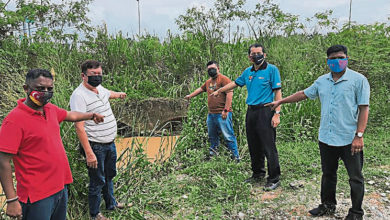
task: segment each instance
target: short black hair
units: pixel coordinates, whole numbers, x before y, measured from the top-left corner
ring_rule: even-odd
[[[100,62],[95,60],[88,60],[84,61],[81,65],[81,69],[82,73],[86,74],[87,70],[90,69],[95,69],[102,66]]]
[[[40,77],[41,76],[52,79],[53,81],[53,77],[51,73],[51,72],[45,69],[30,69],[26,75],[25,84],[28,85],[34,80]]]
[[[330,47],[327,50],[327,56],[329,57],[330,54],[337,52],[343,51],[346,56],[347,54],[347,47],[343,45],[334,45]]]
[[[251,52],[251,48],[254,48],[252,47],[256,48],[261,47],[262,48],[262,52],[265,53],[265,49],[263,45],[258,43],[256,43],[251,45],[250,45],[248,50],[248,54],[249,56]]]
[[[210,66],[208,65],[216,64],[217,67],[219,67],[219,66],[218,62],[217,62],[213,60],[212,60],[208,62],[207,61],[206,67]]]

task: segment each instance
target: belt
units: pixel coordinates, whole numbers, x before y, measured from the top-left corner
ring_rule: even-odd
[[[263,106],[266,104],[259,104],[257,105],[248,105],[248,109],[253,110],[264,108],[267,108],[269,106]]]
[[[101,143],[97,142],[89,141],[90,145],[111,145],[114,141],[106,143]]]

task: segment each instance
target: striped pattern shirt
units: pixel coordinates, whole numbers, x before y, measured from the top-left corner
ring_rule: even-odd
[[[81,83],[73,92],[70,99],[70,107],[72,111],[85,112],[89,112],[98,113],[105,116],[104,118],[104,122],[97,124],[92,120],[87,120],[84,125],[87,136],[89,141],[101,143],[108,143],[114,141],[117,134],[117,126],[116,119],[112,111],[109,101],[110,91],[100,85],[97,88],[98,94],[88,89]]]

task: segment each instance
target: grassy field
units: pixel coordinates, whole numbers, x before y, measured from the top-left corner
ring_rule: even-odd
[[[222,73],[234,79],[250,64],[247,59],[247,47],[258,40],[265,45],[268,55],[268,61],[279,67],[282,79],[284,97],[307,87],[318,77],[327,72],[325,51],[331,44],[344,44],[349,47],[350,63],[349,67],[367,76],[371,86],[370,115],[365,139],[366,143],[364,173],[366,180],[367,195],[364,208],[371,218],[389,218],[388,210],[390,189],[389,185],[390,161],[389,141],[390,113],[390,60],[389,27],[384,24],[359,25],[326,35],[292,35],[288,37],[276,36],[259,39],[239,39],[232,43],[219,42],[211,44],[201,35],[184,34],[180,36],[170,36],[163,42],[152,36],[146,36],[139,40],[129,39],[121,35],[112,36],[100,31],[95,38],[87,42],[63,43],[40,41],[31,42],[9,39],[1,42],[0,55],[0,109],[0,122],[16,104],[16,100],[25,96],[22,87],[26,71],[31,68],[52,68],[56,71],[55,94],[52,102],[69,110],[69,96],[80,82],[80,71],[78,65],[85,59],[98,59],[104,63],[104,86],[108,89],[127,92],[129,100],[135,101],[153,97],[181,98],[201,85],[208,78],[204,66],[211,58],[220,62]],[[231,161],[224,147],[220,156],[209,161],[204,161],[208,146],[206,129],[207,97],[203,95],[191,100],[187,118],[174,154],[167,162],[150,163],[140,149],[133,151],[128,159],[128,166],[120,168],[116,181],[116,195],[120,201],[131,203],[132,207],[122,212],[104,213],[114,219],[276,219],[289,218],[293,216],[306,217],[306,211],[319,203],[320,161],[317,142],[320,106],[318,100],[286,105],[282,107],[281,125],[278,129],[277,143],[282,171],[282,187],[273,193],[263,193],[262,184],[254,185],[244,184],[243,180],[250,176],[250,163],[245,134],[246,88],[235,90],[233,103],[234,115],[234,128],[237,135],[242,162],[237,164]],[[78,154],[78,143],[72,123],[62,123],[61,132],[75,181],[70,187],[68,219],[88,219],[87,191],[88,179],[84,160]],[[344,215],[349,205],[349,187],[345,169],[340,165],[339,175],[338,197],[341,202],[336,218]],[[120,106],[121,102],[114,101],[113,106]],[[290,185],[304,185],[294,189]]]
[[[229,154],[225,148],[221,148],[221,155],[209,161],[204,160],[207,153],[207,143],[195,149],[183,149],[182,154],[172,158],[167,162],[160,165],[156,164],[146,164],[144,169],[133,172],[125,168],[121,171],[116,183],[118,199],[132,204],[130,210],[106,214],[115,219],[132,219],[137,217],[151,219],[282,219],[294,216],[304,218],[308,216],[307,211],[319,203],[319,190],[321,176],[319,152],[317,143],[313,141],[303,141],[291,142],[277,141],[282,172],[282,186],[274,192],[263,192],[262,187],[265,183],[252,185],[243,182],[250,174],[250,161],[245,144],[239,146],[243,160],[238,164],[230,159]],[[389,204],[389,188],[390,154],[388,150],[389,135],[383,132],[374,134],[367,134],[366,139],[364,174],[366,181],[366,198],[364,204],[366,215],[370,219],[385,219],[390,217],[387,208]],[[340,161],[338,188],[337,195],[339,205],[335,218],[342,217],[346,214],[350,205],[348,178],[345,168]],[[74,213],[75,209],[69,212]]]

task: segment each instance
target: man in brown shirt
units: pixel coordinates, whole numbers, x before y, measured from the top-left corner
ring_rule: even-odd
[[[214,156],[217,154],[217,150],[219,143],[219,133],[223,133],[222,134],[225,140],[227,146],[232,153],[232,156],[238,163],[239,159],[239,155],[237,145],[237,141],[234,133],[232,119],[232,110],[231,106],[232,102],[233,92],[232,90],[222,93],[218,96],[210,96],[210,94],[219,89],[230,83],[232,81],[229,78],[223,75],[219,71],[219,64],[215,61],[209,61],[207,64],[208,74],[210,77],[201,87],[197,89],[192,93],[184,97],[189,100],[194,97],[203,92],[207,92],[208,96],[208,115],[207,119],[208,133],[210,144],[210,156]]]

